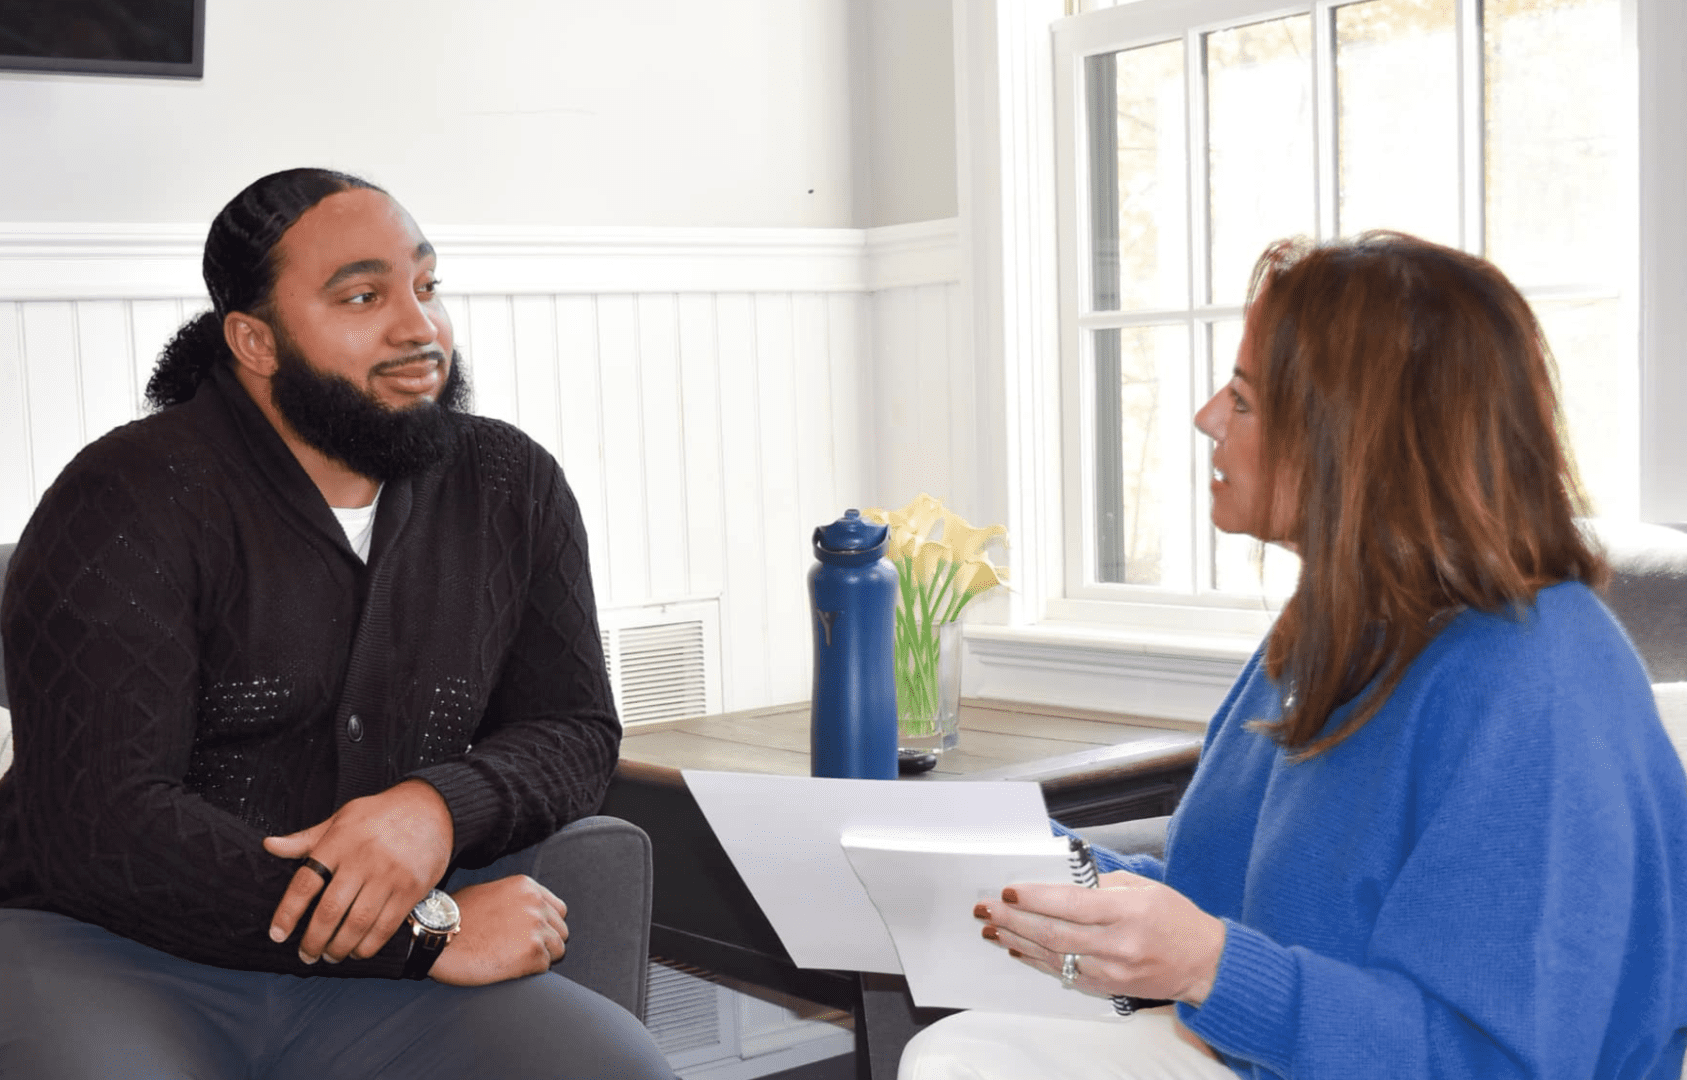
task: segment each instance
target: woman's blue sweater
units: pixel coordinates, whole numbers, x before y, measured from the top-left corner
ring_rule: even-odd
[[[1567,582],[1544,590],[1521,616],[1462,612],[1421,652],[1383,708],[1359,732],[1323,755],[1292,766],[1279,746],[1242,724],[1279,716],[1279,695],[1257,652],[1212,721],[1198,770],[1170,825],[1165,861],[1128,856],[1123,867],[1166,882],[1227,923],[1217,979],[1202,1007],[1177,1006],[1180,1017],[1242,1076],[1327,1080],[1370,1078],[1570,1078],[1678,1080],[1687,1036],[1687,776],[1661,724],[1643,667],[1612,616],[1584,585]]]

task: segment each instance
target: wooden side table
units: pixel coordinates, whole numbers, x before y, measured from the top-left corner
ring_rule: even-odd
[[[847,1011],[855,1017],[857,1077],[894,1077],[901,1048],[912,1033],[947,1011],[914,1009],[901,977],[796,968],[683,783],[684,768],[809,775],[808,708],[804,705],[642,725],[625,733],[619,763],[601,811],[639,824],[652,838],[655,866],[651,950],[654,957]],[[1027,780],[1041,783],[1051,816],[1072,827],[1171,813],[1192,775],[1203,738],[1199,731],[1126,716],[1062,713],[1002,702],[963,701],[960,745],[941,756],[937,769],[899,781],[928,783],[970,779]]]

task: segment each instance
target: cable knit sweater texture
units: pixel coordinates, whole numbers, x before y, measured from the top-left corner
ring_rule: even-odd
[[[220,966],[318,976],[398,976],[407,944],[400,934],[370,960],[303,966],[294,944],[269,941],[268,921],[296,866],[264,852],[261,838],[312,826],[345,802],[418,776],[442,793],[456,829],[453,865],[482,866],[596,810],[615,762],[620,735],[603,660],[579,510],[554,459],[515,428],[497,421],[463,416],[457,451],[425,473],[384,487],[368,565],[358,558],[316,487],[233,376],[220,368],[190,402],[116,430],[85,449],[49,489],[18,543],[0,616],[16,738],[14,765],[0,782],[0,905],[58,911],[187,959]]]
[[[1170,824],[1165,859],[1112,856],[1106,864],[1163,880],[1226,922],[1227,938],[1212,992],[1200,1008],[1178,1004],[1179,1017],[1242,1077],[1344,1080],[1360,1077],[1605,1080],[1679,1080],[1687,1025],[1687,777],[1661,725],[1641,663],[1604,606],[1579,582],[1545,588],[1521,619],[1464,611],[1420,655],[1382,710],[1358,733],[1322,756],[1291,766],[1279,746],[1242,723],[1280,716],[1279,694],[1256,653],[1212,722],[1197,772]]]

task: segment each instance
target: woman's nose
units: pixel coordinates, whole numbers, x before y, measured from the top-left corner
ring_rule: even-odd
[[[1222,391],[1209,399],[1195,414],[1194,423],[1198,430],[1216,442],[1222,441],[1224,414],[1224,405]]]

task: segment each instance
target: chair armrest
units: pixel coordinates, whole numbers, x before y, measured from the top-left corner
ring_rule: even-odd
[[[1092,845],[1104,847],[1120,854],[1145,854],[1164,859],[1167,826],[1170,820],[1169,815],[1073,829]]]
[[[596,815],[570,824],[540,845],[531,875],[567,903],[570,935],[565,955],[552,969],[612,999],[642,1021],[644,1017],[654,873],[651,841],[642,828],[618,818]]]
[[[482,869],[457,871],[450,880],[451,889],[519,873],[528,874],[567,903],[568,942],[564,956],[552,966],[552,970],[607,997],[643,1021],[646,989],[654,872],[651,843],[646,833],[636,825],[615,817],[595,816],[577,820],[538,844],[505,857]]]

